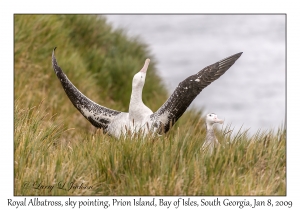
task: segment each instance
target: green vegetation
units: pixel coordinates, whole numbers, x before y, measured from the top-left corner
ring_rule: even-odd
[[[166,135],[150,139],[125,139],[117,140],[95,129],[71,104],[52,69],[51,62],[52,49],[57,45],[56,56],[59,64],[76,87],[87,96],[98,103],[108,107],[122,111],[127,111],[131,92],[131,81],[134,74],[141,69],[146,58],[152,59],[148,70],[146,83],[143,93],[143,100],[152,110],[156,110],[167,98],[167,93],[155,71],[155,60],[149,53],[146,46],[137,39],[128,39],[122,30],[113,31],[103,17],[82,15],[15,15],[15,57],[14,98],[15,102],[14,117],[14,195],[286,195],[286,134],[284,130],[259,132],[252,137],[243,132],[231,137],[228,127],[217,133],[221,144],[211,156],[201,150],[205,135],[204,121],[200,111],[193,110],[186,113]],[[69,189],[71,183],[84,189]],[[154,96],[156,101],[149,101]]]

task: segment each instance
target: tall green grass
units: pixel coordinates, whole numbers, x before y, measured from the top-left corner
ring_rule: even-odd
[[[59,64],[74,84],[88,97],[100,104],[118,110],[127,111],[131,92],[131,81],[134,74],[142,68],[145,59],[149,57],[151,61],[143,94],[143,100],[152,110],[156,110],[167,98],[166,91],[155,71],[155,61],[145,45],[136,39],[129,39],[122,30],[113,31],[103,17],[88,15],[15,15],[15,69],[14,90],[15,96],[14,125],[14,195],[286,195],[286,134],[284,130],[259,132],[252,136],[240,132],[232,136],[229,126],[216,133],[222,145],[210,155],[200,150],[206,134],[201,111],[193,110],[186,113],[167,134],[154,138],[117,140],[95,129],[71,104],[52,69],[51,62],[52,49],[57,46],[56,56]],[[71,183],[90,187],[82,189],[69,189]],[[51,190],[47,186],[55,186]],[[154,96],[156,101],[150,101]]]

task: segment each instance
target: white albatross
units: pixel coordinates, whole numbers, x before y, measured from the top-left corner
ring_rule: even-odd
[[[202,147],[204,150],[208,150],[211,154],[213,150],[218,144],[219,146],[219,142],[215,135],[213,128],[213,126],[216,122],[217,123],[223,124],[224,120],[218,118],[216,114],[214,113],[208,113],[206,117],[206,137]]]
[[[242,53],[238,53],[206,67],[197,73],[183,80],[164,104],[154,113],[142,102],[142,92],[146,77],[146,73],[150,60],[147,59],[144,66],[141,71],[134,76],[132,84],[132,91],[129,109],[129,113],[122,112],[107,108],[94,102],[88,98],[77,89],[66,76],[58,65],[54,53],[56,48],[54,48],[52,55],[52,66],[66,93],[72,103],[89,122],[96,127],[103,129],[103,132],[120,139],[120,135],[126,135],[128,130],[132,132],[141,131],[145,134],[152,133],[162,134],[167,132],[183,114],[191,103],[200,92],[211,83],[217,79],[229,69],[241,55]]]
[[[129,107],[129,113],[130,131],[138,131],[142,129],[145,130],[141,127],[144,126],[146,122],[144,122],[145,119],[152,114],[153,114],[152,110],[145,105],[142,100],[142,93],[145,82],[147,70],[148,66],[150,62],[150,59],[146,59],[144,66],[139,72],[134,75],[132,82],[132,90]],[[149,128],[144,128],[147,129]]]

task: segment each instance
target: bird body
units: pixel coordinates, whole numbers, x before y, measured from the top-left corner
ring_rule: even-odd
[[[143,134],[154,133],[162,134],[167,132],[183,114],[191,103],[200,92],[211,83],[217,79],[229,69],[241,55],[243,53],[238,53],[206,67],[197,73],[189,77],[182,81],[164,104],[154,113],[142,102],[142,92],[146,77],[147,70],[150,60],[146,60],[143,68],[133,77],[132,86],[132,92],[129,107],[129,113],[122,112],[107,108],[94,102],[88,98],[77,89],[66,76],[58,65],[54,54],[55,47],[52,54],[52,63],[54,71],[59,79],[67,95],[72,103],[89,122],[96,127],[103,129],[104,133],[107,133],[119,139],[121,135],[127,135],[128,131],[131,133],[142,132]]]
[[[224,121],[218,118],[216,114],[212,113],[208,114],[207,113],[206,120],[206,137],[204,143],[202,147],[203,149],[207,149],[211,154],[213,150],[217,145],[219,145],[219,142],[215,135],[213,128],[213,126],[216,122],[217,123],[223,124]]]

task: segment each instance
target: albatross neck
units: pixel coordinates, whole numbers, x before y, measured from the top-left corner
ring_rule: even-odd
[[[133,87],[131,95],[130,103],[129,108],[129,115],[131,119],[139,120],[139,119],[143,113],[143,108],[144,110],[145,106],[142,100],[142,93],[143,87]]]
[[[213,132],[213,124],[209,123],[206,123],[206,127],[207,131],[211,131],[212,130]]]
[[[142,97],[142,93],[143,87],[137,86],[139,87],[133,87],[132,90],[130,102],[130,107],[131,105],[136,106],[142,104],[143,104]]]

